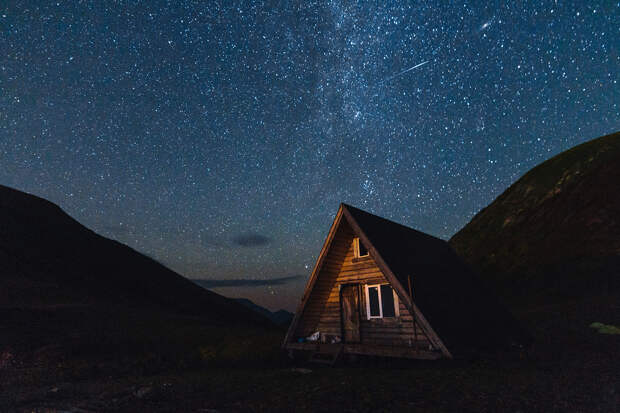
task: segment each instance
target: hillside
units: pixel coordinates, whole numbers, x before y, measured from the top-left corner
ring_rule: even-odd
[[[561,298],[580,297],[593,293],[606,293],[619,288],[620,270],[620,133],[615,133],[582,144],[553,157],[529,171],[488,206],[482,210],[460,231],[449,241],[453,248],[490,283],[507,300],[553,296]]]
[[[218,323],[269,324],[264,318],[231,300],[202,288],[153,260],[120,243],[100,236],[80,224],[51,202],[4,186],[0,186],[0,307],[38,308],[51,306],[84,305],[122,305],[143,309],[151,309],[182,314],[204,316]]]
[[[273,312],[264,307],[261,306],[248,299],[244,298],[235,298],[234,300],[240,304],[244,305],[246,307],[263,315],[272,321],[274,324],[285,327],[288,327],[294,316],[294,314],[290,312],[283,309],[278,310]]]

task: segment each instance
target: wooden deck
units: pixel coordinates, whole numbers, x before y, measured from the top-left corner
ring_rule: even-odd
[[[315,352],[320,348],[324,349],[332,347],[339,347],[343,346],[343,354],[349,354],[366,355],[403,358],[431,360],[442,358],[441,352],[435,352],[406,347],[379,345],[357,344],[328,344],[304,342],[306,343],[287,343],[284,347],[288,350],[298,350]]]

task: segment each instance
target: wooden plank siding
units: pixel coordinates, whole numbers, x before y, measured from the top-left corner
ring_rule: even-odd
[[[363,286],[367,284],[380,284],[388,282],[381,270],[370,256],[354,259],[353,241],[354,235],[353,231],[347,222],[343,220],[335,234],[333,240],[301,316],[293,337],[306,337],[318,330],[323,335],[342,336],[341,327],[339,294],[341,284],[356,283],[361,284],[360,295],[360,307],[361,321],[360,325],[361,345],[381,345],[411,347],[418,349],[429,349],[430,342],[418,324],[414,329],[414,320],[411,314],[403,302],[399,300],[399,317],[368,320],[366,312],[366,299]]]

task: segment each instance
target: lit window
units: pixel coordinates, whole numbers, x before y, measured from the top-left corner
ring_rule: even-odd
[[[367,290],[368,296],[368,314],[369,318],[376,317],[381,317],[380,301],[379,292],[379,286],[369,286]]]
[[[354,257],[357,258],[364,257],[369,255],[368,249],[364,246],[363,242],[361,242],[359,238],[354,238]]]
[[[379,284],[375,285],[366,285],[366,299],[367,315],[368,319],[375,318],[399,317],[398,298],[395,292],[389,284]]]

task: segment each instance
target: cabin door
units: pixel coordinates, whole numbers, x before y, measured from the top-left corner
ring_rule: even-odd
[[[348,284],[342,286],[340,292],[341,321],[342,333],[342,338],[345,343],[356,343],[360,342],[360,303],[359,284]]]

